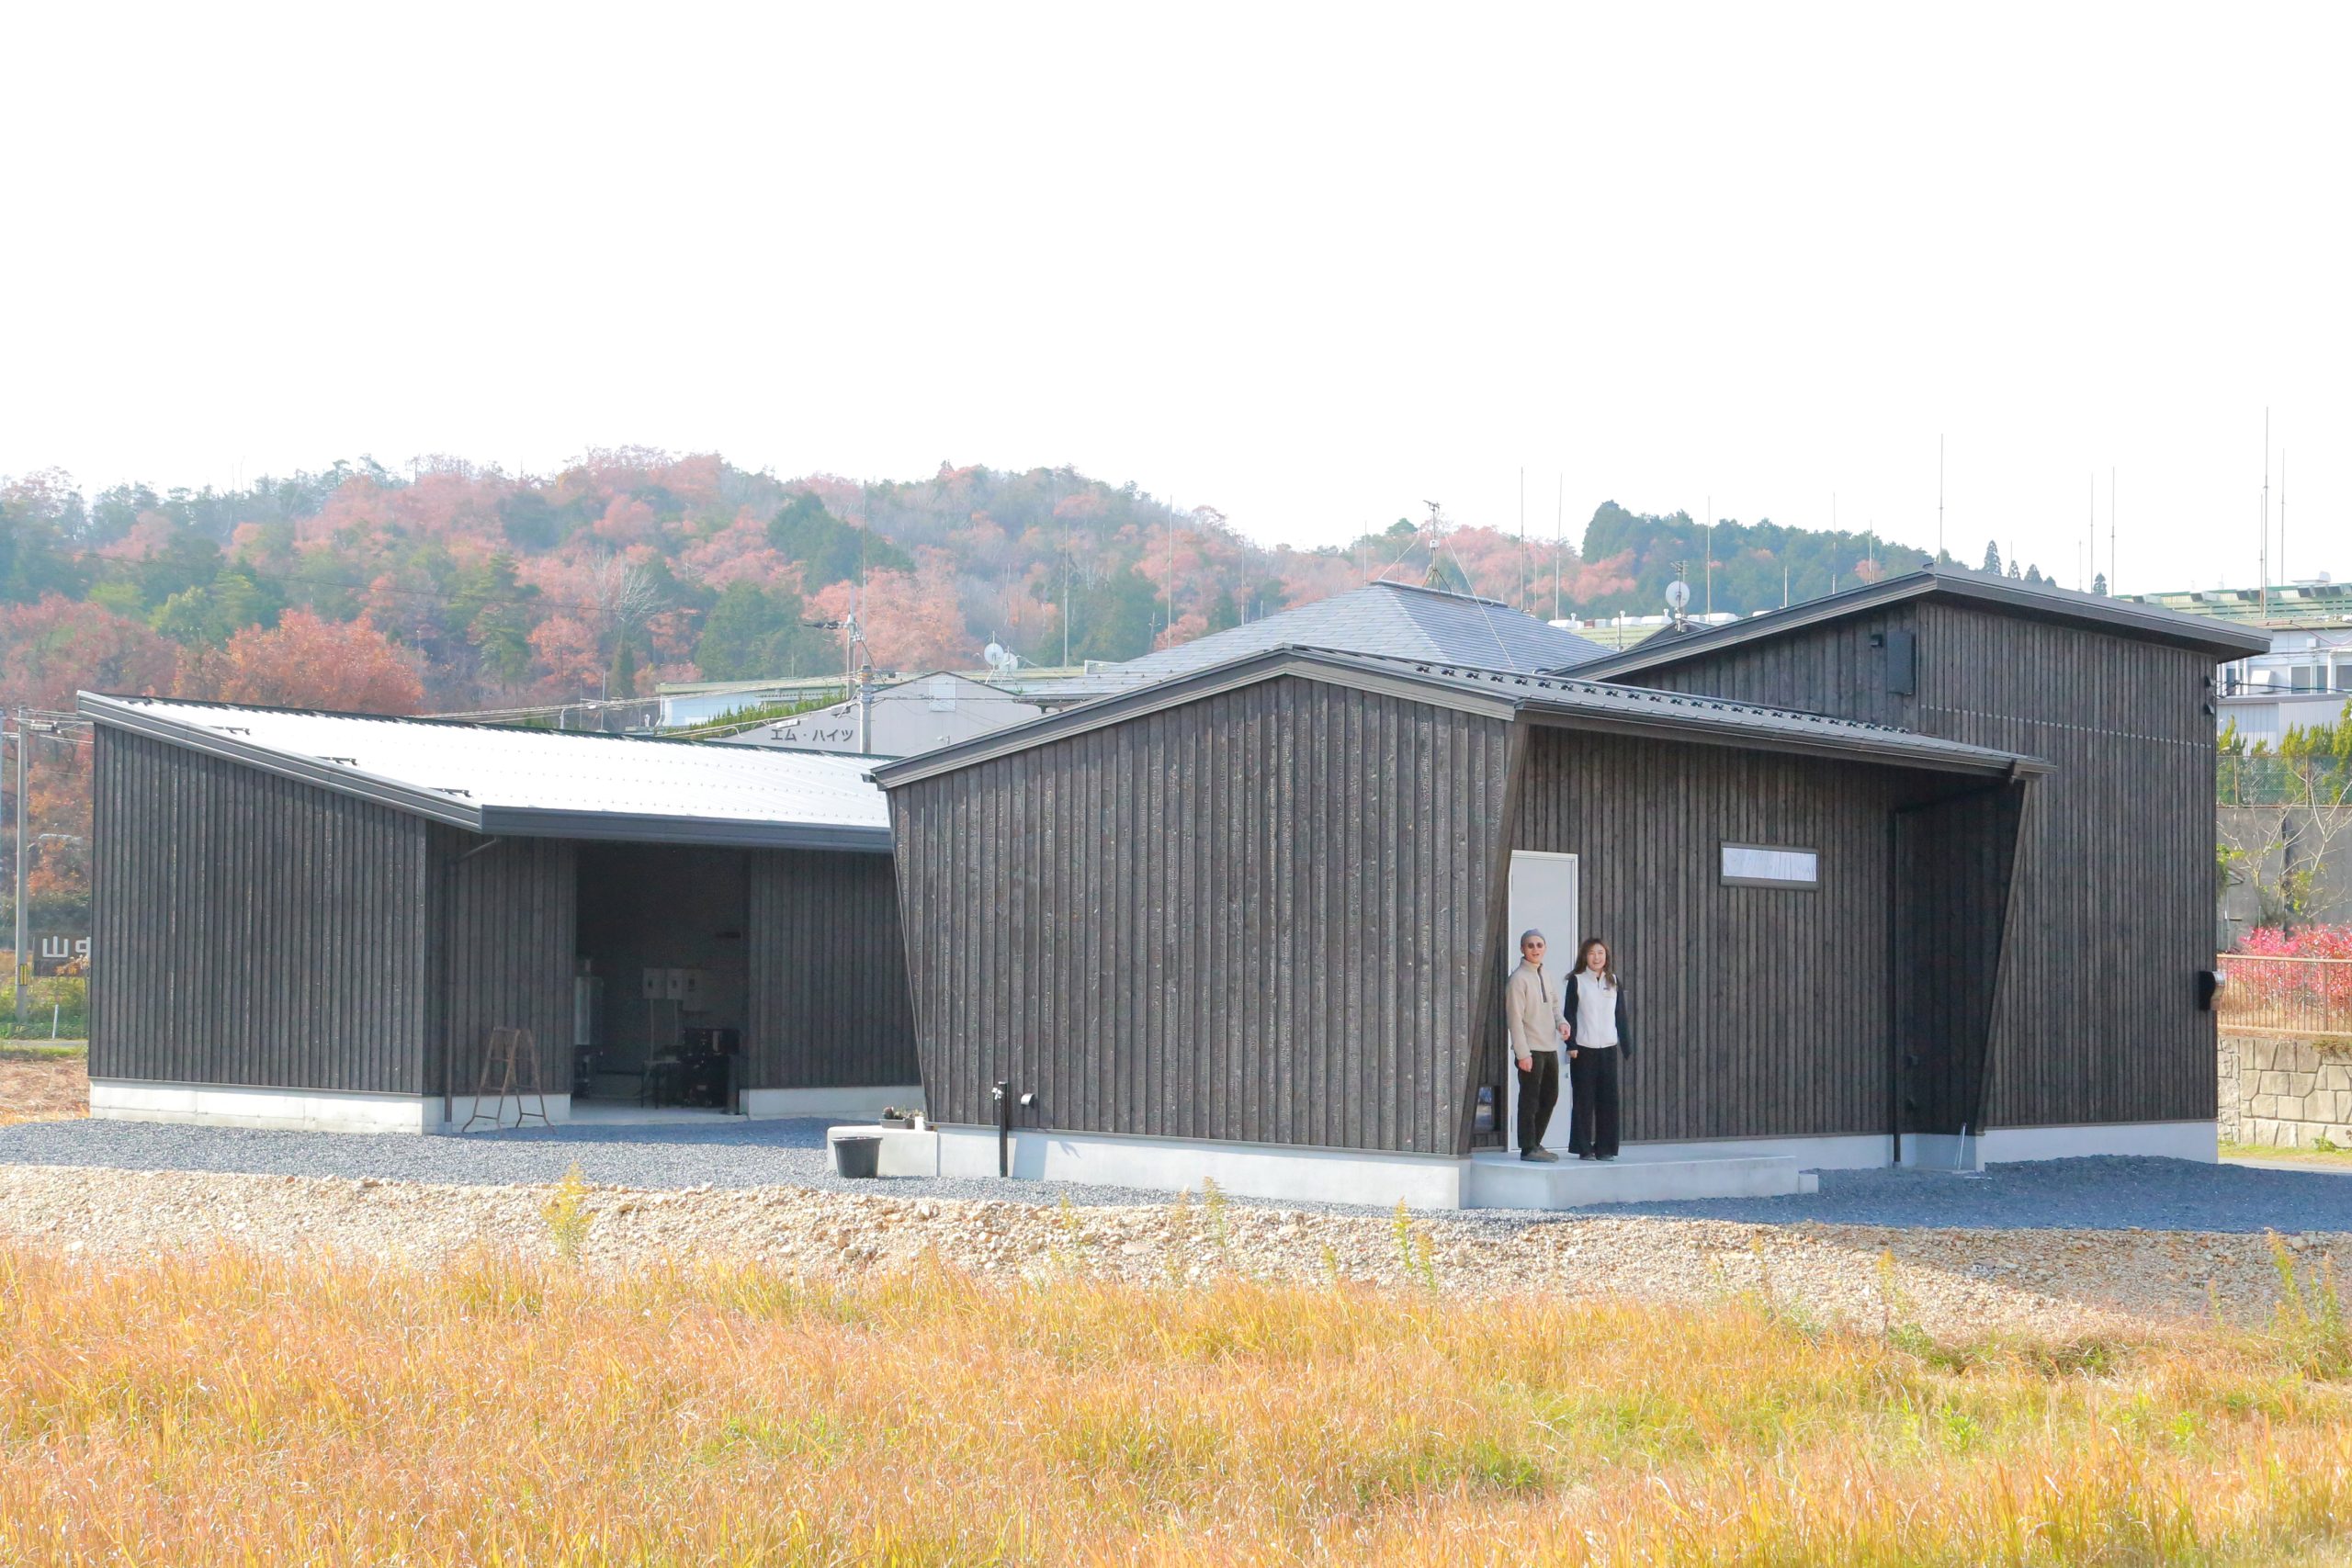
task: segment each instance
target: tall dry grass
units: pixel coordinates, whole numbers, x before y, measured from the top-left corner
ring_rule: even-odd
[[[486,1563],[1566,1562],[1802,1564],[2283,1561],[2335,1543],[2352,1512],[2352,1388],[2340,1381],[2342,1332],[2314,1291],[2272,1331],[2222,1330],[2126,1343],[1939,1345],[1905,1325],[1893,1290],[1883,1332],[1823,1331],[1753,1298],[1702,1311],[1226,1282],[1160,1290],[1079,1280],[988,1285],[938,1268],[833,1288],[749,1268],[656,1269],[620,1278],[490,1255],[439,1271],[271,1261],[239,1253],[112,1267],[0,1248],[0,1562]]]

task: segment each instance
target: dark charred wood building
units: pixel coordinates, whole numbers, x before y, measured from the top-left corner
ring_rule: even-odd
[[[1626,972],[1641,1048],[1626,1073],[1626,1129],[1657,1196],[1682,1190],[1664,1172],[1758,1159],[1812,1168],[2118,1152],[2213,1156],[2213,1037],[2198,983],[2212,958],[2211,670],[2245,639],[2229,629],[2075,595],[1925,572],[1787,613],[1656,642],[1552,676],[1285,646],[876,771],[889,797],[926,1096],[952,1146],[958,1128],[989,1129],[1008,1103],[1018,1158],[1046,1175],[1394,1201],[1573,1201],[1497,1194],[1526,1175],[1475,1157],[1501,1143],[1510,1092],[1498,999],[1521,926],[1546,925],[1560,965],[1586,933],[1609,939]]]
[[[81,711],[96,721],[91,1102],[98,1116],[422,1132],[471,1121],[484,1044],[494,1028],[528,1029],[553,1119],[680,1104],[741,1114],[847,1113],[916,1096],[915,1054],[884,805],[861,761],[669,741],[85,694]]]
[[[1980,1125],[1996,1130],[1993,1149],[2041,1155],[2090,1148],[2211,1152],[2216,1089],[2214,1022],[2197,988],[2215,953],[2215,672],[2219,664],[2267,648],[2267,637],[2214,621],[1973,572],[1924,570],[1703,632],[1661,635],[1619,655],[1578,666],[1578,675],[1870,720],[1925,735],[2031,753],[2050,765],[2024,829],[2013,922],[1994,1023]]]

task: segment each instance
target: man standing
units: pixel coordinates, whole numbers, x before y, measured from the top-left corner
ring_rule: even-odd
[[[1548,943],[1541,931],[1530,930],[1520,938],[1521,963],[1507,983],[1506,1001],[1509,1042],[1518,1074],[1517,1136],[1522,1161],[1556,1161],[1558,1156],[1543,1146],[1542,1138],[1555,1107],[1559,1091],[1559,1048],[1563,1019],[1541,967]]]

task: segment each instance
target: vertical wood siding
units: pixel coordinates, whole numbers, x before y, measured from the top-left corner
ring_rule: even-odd
[[[1582,931],[1611,942],[1623,971],[1637,1049],[1624,1082],[1624,1136],[1650,1140],[1884,1133],[1892,1118],[1892,813],[1926,794],[1952,787],[1928,776],[1862,764],[1539,728],[1532,732],[1512,840],[1516,848],[1577,854]],[[1818,889],[1723,886],[1718,850],[1724,840],[1818,851]],[[1488,1060],[1488,1081],[1500,1083],[1504,1063],[1498,1040]]]
[[[1917,695],[1891,690],[1886,643],[1890,634],[1910,634],[1917,630],[1917,606],[1906,603],[1809,627],[1657,671],[1626,677],[1631,683],[1843,716],[1917,730]]]
[[[436,1010],[428,954],[431,875],[425,822],[391,810],[100,725],[96,739],[91,1074],[102,1077],[413,1094],[425,1092],[426,1045]]]
[[[1071,1130],[1448,1154],[1461,1153],[1485,1021],[1510,752],[1509,723],[1288,677],[1218,695],[893,789],[890,797],[926,1096],[934,1115],[952,1123],[992,1121],[989,1087],[1001,1077],[1041,1098],[1027,1122]]]
[[[433,914],[444,1000],[428,1076],[430,1092],[441,1091],[441,1051],[451,1052],[450,1089],[464,1094],[477,1082],[489,1032],[497,1026],[532,1029],[544,1083],[551,1089],[568,1089],[573,1024],[573,969],[576,921],[576,850],[570,840],[509,838],[485,849],[479,835],[437,824],[431,828],[433,871],[440,900]]]
[[[2208,655],[2098,632],[2019,619],[1969,606],[1921,604],[1921,728],[1952,739],[2033,754],[2052,763],[2027,826],[2017,922],[1995,1036],[1988,1120],[1993,1126],[2206,1119],[2216,1113],[2213,1016],[2195,1007],[2195,974],[2211,964],[2214,943],[2215,721],[2202,709],[2214,664]]]
[[[1901,1058],[1901,1126],[1904,1131],[1950,1134],[1982,1129],[1989,1055],[2017,883],[2015,874],[2028,790],[2040,786],[2017,783],[1899,811],[1895,815],[1895,1012]]]
[[[919,1080],[915,1039],[892,860],[880,854],[767,850],[750,853],[747,947],[750,973],[746,1088],[802,1088],[910,1085]]]
[[[2192,649],[1930,599],[1908,605],[1917,629],[1918,694],[1907,715],[1866,660],[1869,617],[1795,632],[1760,647],[1702,657],[1634,679],[1647,684],[1903,725],[1924,733],[2035,755],[2053,764],[2028,821],[2019,865],[2018,908],[1996,1028],[1988,1123],[2017,1126],[2211,1118],[2215,1109],[2213,1018],[2194,1006],[2194,974],[2211,963],[2213,949],[2214,719],[2202,709],[2214,660]]]

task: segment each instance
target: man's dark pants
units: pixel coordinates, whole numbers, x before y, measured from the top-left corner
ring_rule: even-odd
[[[1543,1134],[1555,1110],[1560,1093],[1558,1054],[1555,1049],[1535,1053],[1531,1068],[1518,1071],[1517,1137],[1522,1155],[1541,1146]]]
[[[1612,1158],[1619,1153],[1619,1069],[1621,1050],[1612,1047],[1579,1050],[1568,1063],[1572,1100],[1571,1112],[1570,1149],[1574,1155]]]

